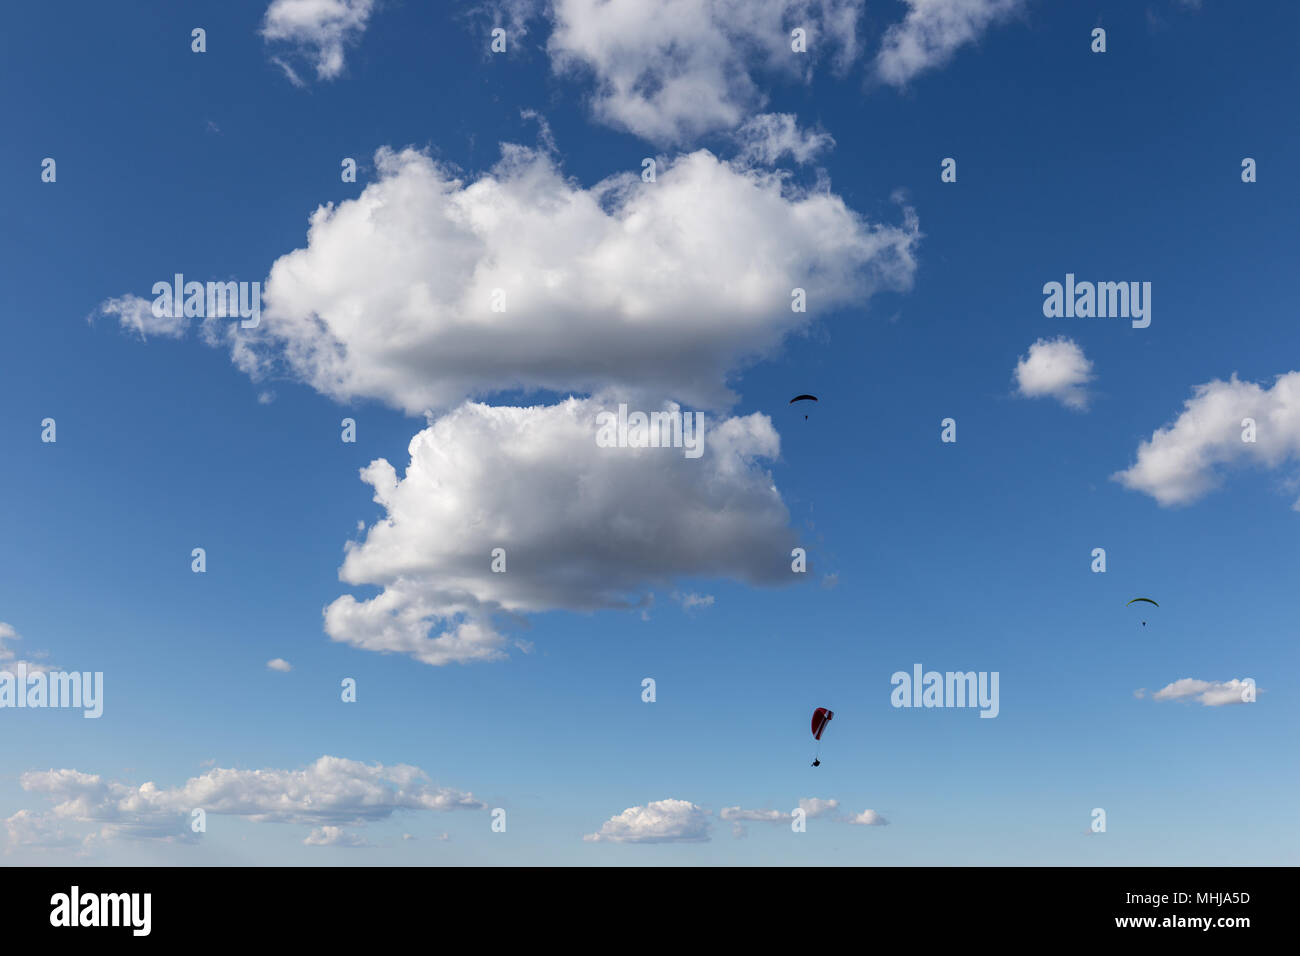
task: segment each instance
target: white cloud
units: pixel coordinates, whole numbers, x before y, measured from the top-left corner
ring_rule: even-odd
[[[598,832],[584,836],[584,840],[591,842],[650,843],[709,842],[709,812],[687,801],[668,799],[629,808],[604,823]]]
[[[859,814],[846,820],[851,824],[869,826],[882,826],[889,825],[889,821],[882,816],[875,810],[868,809],[863,811]]]
[[[143,341],[149,337],[182,338],[189,328],[189,319],[182,315],[174,317],[168,316],[159,317],[154,315],[152,308],[153,301],[131,294],[105,300],[99,307],[98,314],[117,317],[122,331],[135,334]],[[95,316],[90,317],[92,323]]]
[[[737,130],[736,137],[742,146],[740,158],[744,163],[774,165],[785,155],[801,164],[810,162],[817,154],[833,147],[835,141],[831,135],[823,131],[811,131],[800,129],[794,114],[767,114],[756,115]]]
[[[1088,396],[1085,386],[1092,378],[1093,363],[1086,358],[1081,347],[1071,339],[1059,337],[1053,340],[1038,339],[1030,348],[1026,356],[1020,359],[1015,370],[1015,376],[1020,394],[1026,397],[1053,397],[1070,408],[1081,411],[1087,408]]]
[[[1247,688],[1253,686],[1242,680],[1234,679],[1224,682],[1213,682],[1188,678],[1184,678],[1173,682],[1152,695],[1153,700],[1195,700],[1206,706],[1219,706],[1246,703],[1245,699]]]
[[[325,826],[318,828],[314,828],[303,841],[304,845],[313,846],[334,846],[356,848],[372,846],[361,835],[337,826]]]
[[[281,672],[288,672],[292,670],[291,664],[285,660],[280,658],[275,658],[267,662],[266,666],[269,669]]]
[[[606,448],[596,445],[596,414],[617,404],[594,397],[527,409],[466,403],[417,434],[409,445],[410,461],[402,478],[384,458],[374,461],[360,473],[386,512],[360,542],[349,542],[339,578],[352,585],[381,587],[380,595],[361,601],[344,594],[325,610],[325,629],[332,639],[369,650],[403,653],[432,665],[500,658],[505,641],[493,628],[492,617],[560,609],[576,611],[650,607],[653,588],[687,576],[727,578],[758,585],[786,584],[793,538],[787,510],[768,473],[755,459],[776,457],[780,441],[766,415],[705,421],[704,454],[689,460],[677,448]],[[505,574],[491,571],[492,550],[505,548]]]
[[[60,821],[41,813],[21,809],[5,820],[6,834],[6,854],[19,849],[53,850],[64,849],[85,849],[84,837],[70,832],[62,826]]]
[[[748,835],[743,822],[776,824],[781,823],[789,823],[793,818],[792,813],[772,809],[758,810],[734,806],[723,808],[719,813],[721,820],[733,822],[733,836],[739,839]],[[806,818],[811,819],[831,813],[840,806],[837,800],[823,800],[819,798],[799,798],[798,807],[803,810]]]
[[[839,808],[839,801],[834,799],[824,800],[817,798],[800,798],[799,807],[803,809],[807,818],[815,818],[834,811]]]
[[[1276,469],[1300,458],[1300,370],[1277,376],[1271,388],[1238,380],[1234,373],[1230,381],[1215,380],[1195,387],[1193,397],[1185,402],[1183,412],[1173,424],[1156,430],[1150,439],[1139,445],[1136,462],[1131,467],[1112,476],[1127,487],[1151,495],[1161,505],[1183,505],[1195,501],[1214,488],[1220,480],[1219,467],[1241,463]],[[1244,441],[1243,419],[1255,419],[1255,442]],[[1300,511],[1300,499],[1294,505]]]
[[[681,594],[674,591],[672,598],[680,603],[684,610],[688,612],[692,611],[698,608],[705,608],[710,607],[715,603],[715,599],[713,595],[700,595],[695,593]]]
[[[61,825],[94,825],[102,838],[155,839],[190,843],[196,839],[189,826],[192,808],[203,808],[207,814],[236,815],[256,823],[273,822],[337,827],[387,819],[400,810],[433,811],[485,808],[471,793],[430,785],[421,769],[408,765],[372,765],[324,755],[303,770],[259,770],[213,769],[174,788],[161,788],[150,781],[138,787],[70,769],[25,772],[18,778],[24,791],[43,795],[55,805],[45,814],[22,810],[7,820],[11,845],[38,843],[40,833],[64,840]]]
[[[273,0],[266,12],[260,33],[267,42],[287,44],[294,55],[307,59],[314,66],[318,80],[336,79],[344,69],[344,47],[357,41],[365,30],[374,5],[373,0]],[[276,58],[276,62],[295,85],[304,85],[299,75],[285,60]]]
[[[590,392],[606,387],[640,388],[705,407],[723,407],[734,398],[724,382],[737,367],[775,351],[785,336],[804,327],[812,314],[864,302],[878,288],[909,289],[919,231],[910,208],[899,226],[870,224],[826,189],[798,190],[779,174],[722,163],[706,150],[685,155],[661,169],[653,185],[629,171],[585,189],[564,178],[550,154],[507,145],[496,168],[469,184],[421,152],[381,150],[375,155],[379,178],[354,199],[322,207],[312,217],[306,247],[282,256],[270,270],[259,329],[221,323],[238,364],[257,378],[281,367],[338,401],[371,396],[414,414],[515,387]],[[809,313],[791,311],[791,289],[806,289]],[[494,289],[504,292],[505,311],[493,311]]]
[[[18,658],[15,651],[5,646],[5,641],[16,641],[22,639],[16,630],[8,623],[0,621],[0,671],[15,672],[20,665],[25,665],[28,674],[45,673],[54,670],[52,666],[25,659]],[[44,656],[44,652],[37,652],[37,656]]]
[[[6,662],[15,660],[15,652],[4,646],[4,641],[11,641],[22,640],[16,629],[6,622],[0,621],[0,662]]]
[[[465,9],[465,15],[479,22],[486,18],[492,28],[500,27],[507,31],[507,49],[518,50],[520,41],[528,34],[530,21],[544,13],[548,0],[483,0]]]
[[[723,808],[719,814],[720,818],[725,821],[736,821],[776,823],[791,820],[791,813],[774,810],[760,810],[746,809],[736,806]]]
[[[662,145],[682,145],[710,132],[735,131],[766,106],[773,83],[808,83],[817,65],[827,61],[835,73],[844,74],[859,57],[858,24],[866,5],[862,0],[518,0],[486,0],[498,24],[509,23],[511,35],[522,35],[524,23],[544,12],[552,28],[547,47],[555,73],[591,82],[590,106],[597,120]],[[1025,0],[905,0],[909,10],[904,20],[888,28],[872,68],[885,83],[903,86],[920,72],[945,64],[959,47],[977,40],[988,27],[1022,9]],[[793,52],[791,31],[798,26],[807,32],[807,53]]]
[[[905,0],[910,9],[903,21],[893,25],[887,30],[875,62],[875,73],[883,82],[902,87],[921,72],[945,64],[959,47],[974,41],[993,23],[1011,15],[1023,6],[1023,0]]]
[[[550,7],[554,27],[547,45],[555,71],[589,77],[595,82],[590,104],[596,119],[657,143],[678,144],[710,131],[734,129],[767,101],[759,81],[777,77],[806,82],[816,61],[828,58],[839,72],[847,68],[857,55],[857,23],[864,0],[554,0]],[[801,27],[807,32],[807,53],[792,52],[791,29]]]

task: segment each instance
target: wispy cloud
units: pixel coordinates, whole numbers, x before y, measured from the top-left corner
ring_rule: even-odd
[[[374,7],[374,0],[273,0],[266,12],[260,33],[267,42],[283,45],[291,56],[305,60],[314,67],[318,80],[333,80],[342,73],[345,65],[344,51],[346,46],[356,42],[364,32]],[[281,57],[274,57],[294,85],[305,85],[302,78],[288,61]]]
[[[29,674],[49,672],[56,669],[50,665],[44,664],[34,660],[19,658],[15,650],[5,646],[7,641],[17,641],[22,639],[15,628],[7,623],[0,621],[0,670],[11,672],[20,665],[25,665],[26,670]],[[34,652],[37,657],[44,657],[44,652]]]
[[[1194,701],[1211,707],[1246,703],[1250,702],[1248,688],[1253,694],[1254,686],[1241,679],[1234,679],[1223,682],[1207,681],[1190,678],[1184,678],[1173,682],[1151,695],[1153,700],[1171,700]]]
[[[129,294],[105,300],[89,318],[92,325],[96,315],[116,316],[122,331],[136,335],[143,341],[150,337],[183,338],[190,325],[190,319],[183,315],[155,316],[152,301],[135,295]]]
[[[319,828],[316,841],[331,840],[330,829],[388,819],[400,811],[442,811],[486,808],[470,793],[429,784],[425,773],[413,765],[372,765],[326,755],[302,770],[265,769],[261,770],[213,769],[172,789],[149,782],[136,786],[69,769],[24,772],[18,779],[23,790],[47,798],[54,806],[45,813],[23,809],[6,820],[10,849],[19,846],[59,847],[99,839],[152,839],[173,842],[194,842],[197,838],[190,828],[191,811],[199,807],[207,814],[234,815],[255,823],[304,824]],[[82,828],[81,835],[72,840],[73,826]]]
[[[1023,7],[1024,0],[905,0],[910,9],[903,21],[888,27],[874,65],[876,74],[883,82],[898,86],[905,85],[922,72],[944,65],[960,47],[973,42],[992,24],[1009,16]]]
[[[720,819],[733,823],[733,837],[742,838],[748,835],[743,823],[790,823],[794,817],[793,812],[770,809],[746,809],[739,806],[723,807],[719,814]],[[806,819],[811,819],[832,814],[839,806],[839,800],[825,800],[818,798],[801,798],[798,802],[798,808],[803,811]]]
[[[774,165],[786,156],[798,164],[810,163],[820,153],[833,148],[835,141],[826,131],[801,129],[794,114],[774,114],[768,113],[753,117],[737,130],[736,138],[741,145],[741,160],[751,164]]]

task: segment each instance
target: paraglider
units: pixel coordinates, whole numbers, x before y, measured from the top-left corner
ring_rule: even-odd
[[[825,708],[819,707],[814,712],[812,716],[811,728],[814,739],[820,742],[822,734],[828,724],[834,716],[833,712]],[[816,767],[820,765],[819,754],[820,747],[811,766]]]
[[[1143,598],[1135,598],[1126,603],[1126,607],[1131,605],[1134,603],[1143,602],[1148,603],[1154,606],[1159,607],[1158,603],[1151,599],[1142,597]],[[1142,626],[1146,626],[1146,621],[1142,621]]]
[[[809,394],[801,394],[792,398],[788,404],[792,405],[797,402],[806,401],[818,402],[817,397]],[[809,417],[805,414],[805,421]]]

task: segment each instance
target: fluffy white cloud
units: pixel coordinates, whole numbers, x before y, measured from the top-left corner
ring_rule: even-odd
[[[280,658],[276,658],[268,661],[266,665],[268,669],[274,670],[280,672],[288,672],[292,670],[291,664],[285,660]]]
[[[209,814],[237,815],[253,822],[290,823],[337,827],[387,819],[399,810],[432,811],[485,808],[471,793],[430,785],[421,769],[408,765],[371,765],[325,755],[303,770],[258,770],[213,769],[174,788],[161,788],[150,781],[138,787],[70,769],[25,772],[18,778],[24,791],[43,795],[55,805],[45,814],[22,810],[7,820],[11,845],[40,845],[42,833],[52,840],[67,841],[64,824],[99,826],[98,835],[105,838],[160,839],[187,843],[196,839],[189,826],[191,809],[201,807]]]
[[[882,816],[875,810],[868,809],[846,820],[851,824],[869,826],[881,826],[888,825],[889,821]]]
[[[1206,706],[1218,706],[1245,703],[1254,692],[1253,685],[1239,679],[1234,679],[1224,682],[1214,682],[1187,678],[1175,681],[1151,695],[1154,700],[1195,700]],[[1251,688],[1251,694],[1247,694],[1247,688]]]
[[[1274,469],[1300,458],[1300,370],[1277,376],[1271,388],[1238,380],[1234,374],[1230,381],[1215,380],[1195,387],[1193,397],[1185,402],[1184,411],[1172,425],[1158,429],[1138,447],[1137,460],[1131,467],[1112,476],[1127,487],[1150,495],[1163,506],[1191,503],[1215,487],[1220,479],[1216,469],[1231,464],[1251,464]],[[1255,420],[1254,442],[1243,422],[1247,417]],[[1300,499],[1294,506],[1300,511]]]
[[[1015,376],[1020,394],[1027,397],[1053,397],[1070,408],[1081,411],[1087,408],[1088,396],[1085,386],[1092,378],[1093,363],[1085,357],[1081,346],[1064,336],[1052,340],[1038,339],[1030,348],[1026,356],[1020,359],[1015,370]]]
[[[886,32],[875,62],[875,74],[886,83],[901,86],[923,71],[945,64],[958,48],[977,39],[989,26],[1019,10],[1023,5],[1023,0],[905,0],[910,9],[903,21],[890,27]]]
[[[585,835],[584,840],[591,842],[642,843],[706,842],[710,840],[709,812],[687,801],[668,799],[629,808],[604,823],[598,832]]]
[[[813,818],[821,816],[834,811],[839,807],[839,801],[834,799],[824,800],[817,798],[800,798],[799,807],[804,810],[806,817]]]
[[[759,79],[777,77],[806,82],[817,59],[829,58],[837,70],[845,70],[857,54],[857,23],[864,0],[553,0],[550,6],[553,27],[548,46],[555,71],[591,77],[595,85],[590,104],[597,119],[658,143],[677,144],[713,130],[732,130],[766,102]],[[807,53],[794,53],[790,31],[798,26],[807,32]]]
[[[189,328],[190,320],[183,315],[156,317],[152,309],[153,301],[131,294],[109,299],[99,305],[98,314],[117,317],[122,331],[135,334],[142,340],[152,337],[182,338]],[[91,315],[90,321],[94,321],[95,315]]]
[[[329,80],[338,77],[344,69],[344,46],[356,41],[364,31],[374,6],[373,0],[273,0],[266,12],[260,32],[266,41],[286,44],[296,56],[303,57],[313,64],[318,79]],[[275,59],[291,81],[300,86],[303,82],[291,64],[281,59]]]
[[[254,376],[282,367],[334,399],[377,398],[414,414],[513,387],[592,392],[604,387],[642,388],[700,406],[719,407],[733,399],[724,380],[738,365],[774,351],[786,334],[803,327],[811,314],[862,302],[879,288],[910,288],[919,227],[908,209],[900,226],[870,224],[827,190],[798,190],[780,175],[722,163],[706,150],[680,157],[647,185],[634,173],[620,174],[586,190],[565,179],[549,154],[509,145],[494,170],[469,184],[419,151],[382,149],[375,155],[379,178],[353,199],[315,211],[305,247],[281,257],[271,269],[258,330],[222,323],[237,362]],[[810,313],[792,312],[791,289],[806,289]],[[504,311],[493,310],[495,289],[504,293]]]
[[[433,665],[501,657],[504,640],[493,628],[492,617],[560,609],[581,611],[650,607],[650,589],[682,576],[728,578],[762,586],[789,582],[789,555],[794,543],[787,510],[768,473],[755,459],[776,457],[780,441],[766,415],[705,420],[702,456],[687,459],[680,448],[601,447],[596,443],[598,413],[617,408],[617,402],[598,397],[529,408],[464,404],[416,435],[409,445],[410,460],[402,477],[382,458],[360,472],[386,513],[359,542],[350,542],[339,577],[348,584],[378,586],[382,593],[363,602],[344,594],[325,610],[325,629],[332,639],[370,650],[403,653]],[[491,554],[504,548],[506,573],[493,572]]]
[[[525,23],[544,14],[552,27],[547,47],[555,73],[591,82],[590,105],[597,120],[662,145],[683,145],[710,132],[733,131],[765,107],[772,84],[809,81],[818,62],[828,62],[835,73],[845,74],[859,56],[858,24],[866,6],[862,0],[515,0],[486,0],[498,24],[508,24],[512,35],[522,35]],[[959,47],[976,41],[990,26],[1022,9],[1025,0],[904,0],[909,9],[904,19],[888,28],[872,68],[879,80],[902,87],[920,72],[945,64]],[[793,52],[791,31],[798,26],[807,32],[807,53]]]
[[[736,136],[742,147],[740,155],[742,161],[755,164],[774,165],[787,155],[797,163],[808,163],[819,153],[833,147],[835,141],[830,134],[820,130],[814,131],[800,129],[794,114],[761,114],[748,121],[737,131]]]

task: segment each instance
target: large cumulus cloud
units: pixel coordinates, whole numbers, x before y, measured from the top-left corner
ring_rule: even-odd
[[[797,190],[781,174],[724,163],[705,150],[686,155],[661,168],[654,184],[628,172],[584,189],[566,178],[547,153],[508,145],[494,170],[468,183],[421,151],[381,149],[376,156],[378,178],[355,199],[321,207],[312,217],[306,246],[280,258],[271,270],[259,329],[226,328],[237,362],[256,376],[279,368],[339,401],[371,396],[413,414],[515,387],[590,392],[607,387],[639,387],[698,405],[718,407],[731,401],[726,376],[756,356],[767,355],[814,314],[863,301],[878,289],[910,287],[919,228],[909,210],[894,226],[868,222],[827,189]],[[791,289],[806,289],[808,313],[791,310]]]
[[[403,653],[431,665],[499,658],[506,642],[493,623],[497,617],[558,609],[577,611],[647,606],[653,589],[683,576],[728,578],[758,585],[790,581],[790,550],[794,543],[788,511],[761,461],[779,454],[779,439],[766,415],[705,420],[703,455],[689,459],[680,448],[610,448],[597,445],[597,414],[618,408],[613,395],[527,408],[465,404],[414,436],[403,476],[384,458],[373,462],[361,473],[387,514],[369,528],[364,540],[350,544],[339,576],[350,585],[381,587],[379,595],[363,600],[345,594],[326,608],[325,627],[331,638],[374,651]],[[493,572],[491,553],[496,547],[505,549],[505,573]]]

